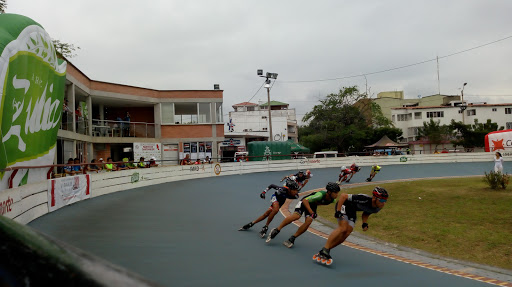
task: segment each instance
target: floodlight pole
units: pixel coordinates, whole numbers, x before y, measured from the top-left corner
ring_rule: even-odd
[[[271,120],[271,111],[270,94],[271,82],[270,78],[274,79],[275,81],[277,78],[278,73],[271,73],[267,72],[265,76],[263,76],[263,70],[258,70],[257,72],[258,76],[266,78],[264,87],[267,89],[267,94],[268,100],[267,105],[268,103],[268,112],[269,132],[269,141],[273,141],[272,123]]]
[[[463,94],[464,88],[467,84],[468,83],[464,83],[461,91],[461,104],[460,108],[462,112],[463,125],[465,125],[465,116],[464,114],[467,107],[467,105],[465,105],[463,98]]]
[[[271,120],[271,113],[270,96],[270,87],[267,87],[268,105],[268,110],[269,128],[269,141],[273,141],[272,123]],[[268,81],[270,81],[269,79]]]

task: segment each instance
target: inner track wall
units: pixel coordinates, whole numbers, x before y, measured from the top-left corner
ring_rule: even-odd
[[[310,169],[314,175],[314,169],[347,166],[356,163],[361,166],[370,166],[374,164],[384,165],[400,165],[457,162],[490,162],[490,167],[493,160],[493,153],[486,153],[456,153],[442,154],[389,156],[347,157],[323,159],[301,159],[247,162],[217,163],[202,165],[172,166],[166,166],[154,168],[127,170],[105,173],[91,173],[91,198],[129,189],[169,182],[209,177],[232,175],[249,173],[291,170],[303,170]],[[14,220],[19,223],[26,224],[39,217],[48,213],[48,181],[26,185],[0,192],[0,199],[3,215]],[[504,155],[505,161],[511,159],[512,155]]]

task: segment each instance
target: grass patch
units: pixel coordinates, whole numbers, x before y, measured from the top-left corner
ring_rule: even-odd
[[[379,185],[389,190],[390,197],[385,207],[381,212],[371,215],[369,221],[370,229],[364,234],[384,241],[422,250],[439,255],[512,270],[512,192],[504,189],[493,190],[484,183],[481,177],[468,178],[431,180],[423,180],[383,184]],[[318,214],[328,220],[335,222],[333,206],[318,206]],[[354,194],[361,193],[370,194],[374,185],[348,189],[344,192]],[[361,215],[359,211],[355,231],[362,233],[361,226]]]

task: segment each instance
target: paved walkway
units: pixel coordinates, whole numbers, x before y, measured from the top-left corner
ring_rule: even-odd
[[[332,286],[336,284],[360,286],[492,286],[487,283],[421,267],[423,263],[437,265],[429,261],[417,259],[417,265],[368,252],[344,246],[333,249],[332,254],[336,261],[329,267],[314,263],[310,257],[324,245],[325,239],[311,233],[305,233],[291,250],[280,243],[296,231],[293,226],[283,229],[276,239],[267,244],[257,235],[262,223],[245,232],[237,231],[239,227],[261,215],[270,205],[269,200],[260,200],[259,194],[269,183],[277,183],[285,175],[293,171],[282,171],[200,179],[138,188],[92,199],[64,208],[33,221],[29,226],[137,273],[164,286],[313,286]],[[493,162],[483,163],[463,163],[385,166],[374,180],[388,180],[426,177],[480,175],[493,168]],[[337,180],[339,168],[313,170],[314,176],[307,187],[313,189],[324,187],[327,182]],[[351,182],[362,183],[369,173],[369,167],[363,167],[362,171],[354,176]],[[277,215],[270,228],[277,226],[284,217]],[[472,273],[470,269],[447,268]],[[489,274],[480,276],[497,279]],[[372,246],[371,241],[360,245]],[[400,252],[404,250],[390,246]],[[385,250],[376,251],[392,253]]]

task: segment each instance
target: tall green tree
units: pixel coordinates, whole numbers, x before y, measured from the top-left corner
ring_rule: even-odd
[[[309,122],[306,126],[299,128],[299,138],[302,144],[308,147],[313,151],[330,150],[336,150],[340,152],[353,151],[362,151],[364,146],[372,143],[380,138],[375,139],[377,129],[385,127],[389,129],[394,129],[394,133],[401,134],[400,130],[392,127],[390,122],[383,116],[379,106],[375,107],[372,101],[368,99],[365,94],[360,94],[356,86],[341,88],[338,93],[332,93],[327,95],[325,99],[320,100],[320,104],[313,107],[312,111],[308,112],[303,118],[303,122]]]
[[[457,122],[454,119],[449,126],[450,129],[456,131],[456,138],[451,142],[455,145],[460,145],[465,148],[484,147],[485,145],[485,135],[489,133],[494,131],[503,130],[504,128],[503,126],[499,127],[497,123],[492,122],[490,118],[484,123],[479,123],[477,118],[472,125],[464,125],[461,121]]]
[[[3,14],[5,13],[7,6],[7,1],[5,0],[0,0],[0,13]]]
[[[74,53],[81,48],[72,44],[66,43],[56,39],[52,39],[55,49],[57,53],[57,56],[61,58],[63,57],[68,58],[72,58],[76,56],[78,54]]]
[[[450,140],[452,133],[450,129],[447,125],[440,125],[440,121],[434,121],[431,117],[429,122],[423,122],[423,127],[418,128],[418,136],[421,137],[428,138],[431,144],[435,144],[435,149],[444,140]]]

